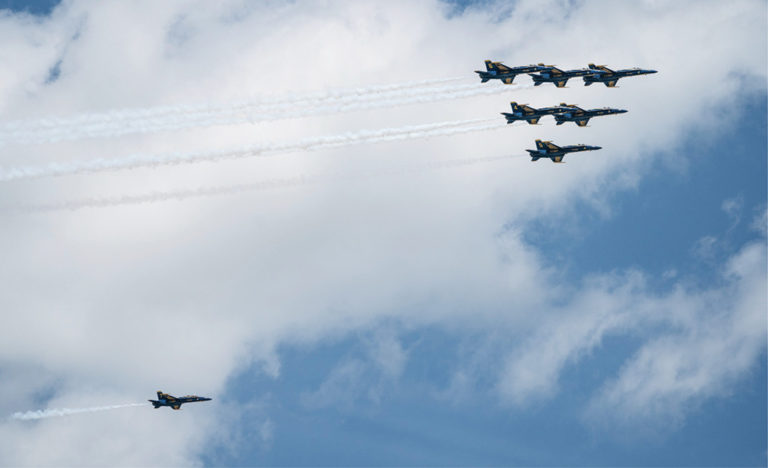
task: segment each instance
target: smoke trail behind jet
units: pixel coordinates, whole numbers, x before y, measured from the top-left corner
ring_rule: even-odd
[[[530,87],[525,85],[511,86],[482,86],[475,83],[449,86],[391,90],[359,95],[355,94],[317,98],[298,97],[273,103],[263,102],[246,102],[202,111],[171,114],[157,117],[134,119],[121,119],[115,118],[87,123],[58,125],[48,128],[0,129],[0,142],[33,143],[49,143],[87,138],[98,138],[115,137],[130,134],[145,133],[222,125],[228,125],[314,116],[426,103],[494,94]]]
[[[467,77],[452,77],[440,79],[430,79],[383,85],[374,85],[366,87],[346,88],[298,94],[293,93],[275,96],[266,96],[237,102],[171,106],[161,106],[132,109],[121,109],[103,112],[86,113],[68,117],[52,117],[37,119],[31,119],[8,122],[0,126],[0,132],[17,130],[66,126],[77,126],[97,122],[131,120],[163,116],[171,114],[196,114],[214,112],[240,106],[252,106],[293,103],[308,100],[324,100],[394,91],[411,88],[418,88],[461,80]]]
[[[180,201],[190,199],[280,189],[320,184],[325,182],[354,181],[391,176],[399,176],[487,163],[512,160],[511,159],[525,154],[476,158],[466,158],[449,160],[369,172],[350,174],[329,173],[313,176],[302,176],[265,180],[248,184],[201,187],[191,189],[118,196],[114,197],[96,197],[50,204],[43,204],[8,206],[2,210],[9,214],[37,213],[92,208],[98,208],[155,203],[175,200]]]
[[[359,144],[435,137],[504,128],[507,124],[496,119],[474,119],[373,130],[363,130],[336,135],[310,138],[286,143],[270,143],[225,151],[190,153],[182,153],[135,155],[109,159],[101,158],[92,160],[50,164],[42,166],[34,166],[11,168],[0,170],[0,182],[56,176],[61,176],[167,165],[246,158],[301,151],[313,151],[329,148],[335,148]]]
[[[34,420],[55,417],[59,417],[83,413],[98,412],[131,407],[147,406],[147,403],[131,403],[129,404],[125,404],[105,406],[85,408],[71,408],[51,409],[22,412],[17,412],[8,417],[13,420]]]

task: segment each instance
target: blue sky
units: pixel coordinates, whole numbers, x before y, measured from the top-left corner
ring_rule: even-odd
[[[436,395],[451,377],[447,374],[459,346],[474,346],[473,340],[433,327],[402,333],[403,346],[411,350],[411,359],[399,383],[384,387],[380,401],[373,402],[359,394],[345,407],[313,409],[302,404],[301,396],[319,387],[336,366],[366,353],[359,336],[344,337],[307,349],[288,347],[279,351],[283,369],[280,379],[268,378],[258,366],[234,377],[225,398],[233,403],[254,403],[252,425],[245,421],[241,430],[247,434],[257,434],[265,417],[281,422],[268,451],[257,443],[233,456],[220,448],[209,451],[204,458],[213,465],[337,465],[471,465],[582,466],[586,465],[685,466],[754,466],[764,464],[766,434],[765,353],[751,373],[732,390],[732,396],[703,402],[679,429],[636,437],[590,430],[583,425],[580,412],[603,379],[617,370],[625,359],[637,350],[639,343],[630,337],[607,338],[595,355],[563,372],[561,395],[553,401],[518,410],[499,408],[491,391],[480,389],[472,401],[453,403]],[[751,215],[765,208],[765,184],[766,98],[760,94],[714,137],[692,133],[683,144],[696,158],[684,171],[671,170],[659,162],[636,190],[620,193],[612,201],[612,214],[605,217],[584,207],[575,237],[560,232],[546,220],[531,227],[530,240],[555,268],[561,269],[565,280],[578,279],[586,274],[614,269],[634,268],[649,272],[655,285],[664,289],[663,272],[674,269],[702,287],[714,281],[708,260],[697,258],[691,248],[702,236],[715,235],[723,240],[716,257],[730,256],[736,248],[760,236],[750,227]],[[738,223],[721,208],[724,201],[737,199],[741,204]],[[666,151],[659,158],[676,157]]]
[[[172,118],[184,120],[184,105],[231,102],[262,95],[336,89],[467,74],[467,86],[486,57],[517,65],[542,60],[571,68],[591,62],[659,69],[658,75],[624,79],[616,90],[573,82],[565,89],[523,87],[508,94],[254,124],[201,124],[190,129],[152,130],[139,132],[0,146],[0,169],[128,155],[216,150],[262,142],[465,118],[496,117],[513,99],[539,107],[564,100],[588,107],[612,106],[630,109],[626,115],[593,119],[588,128],[518,125],[491,132],[284,155],[265,161],[223,161],[0,183],[4,200],[25,204],[164,193],[199,187],[226,187],[299,175],[366,173],[413,163],[520,153],[538,138],[603,145],[602,151],[571,155],[563,166],[516,157],[505,162],[398,177],[329,182],[270,191],[82,209],[9,216],[2,242],[9,269],[1,276],[9,332],[0,335],[0,412],[141,402],[157,390],[213,396],[211,404],[187,405],[181,413],[130,409],[0,425],[0,464],[25,465],[402,466],[762,466],[768,462],[765,278],[768,98],[765,82],[765,3],[671,2],[432,2],[264,5],[167,3],[107,4],[0,1],[13,74],[0,75],[0,113],[9,121],[124,109],[173,109]],[[625,32],[610,43],[592,35],[598,11]],[[129,111],[113,111],[102,127],[118,126]],[[94,448],[94,436],[115,441]],[[560,30],[562,41],[539,31]],[[671,36],[669,24],[684,25]]]
[[[253,402],[253,425],[243,422],[242,432],[255,435],[266,417],[280,422],[269,450],[256,443],[234,455],[214,448],[203,458],[213,465],[391,465],[658,466],[758,466],[766,463],[766,352],[754,368],[732,391],[732,396],[704,401],[679,429],[658,434],[614,434],[584,428],[580,411],[606,376],[613,374],[640,344],[627,336],[606,339],[596,354],[563,372],[561,393],[556,400],[515,411],[499,407],[492,392],[480,388],[473,400],[454,403],[435,396],[451,377],[447,374],[459,346],[475,346],[474,341],[435,327],[403,333],[403,346],[411,350],[411,359],[400,382],[383,388],[381,400],[374,403],[359,395],[343,408],[307,409],[300,396],[319,387],[336,365],[366,354],[358,336],[345,337],[308,349],[288,347],[279,351],[283,369],[280,379],[268,378],[258,366],[234,377],[225,398],[233,402]],[[691,133],[683,144],[696,159],[685,171],[673,171],[659,163],[635,190],[616,194],[609,218],[584,208],[576,237],[563,234],[545,220],[531,228],[530,240],[556,269],[562,268],[565,280],[577,280],[585,274],[613,269],[638,268],[656,277],[651,280],[663,289],[668,282],[659,278],[672,267],[701,286],[714,281],[709,262],[696,258],[691,247],[703,236],[714,235],[724,240],[718,258],[732,254],[735,249],[760,235],[750,228],[751,214],[765,208],[766,184],[766,99],[763,93],[740,111],[738,119],[725,125],[715,137]],[[741,199],[741,219],[737,224],[720,208],[726,199]],[[659,158],[676,157],[666,151]]]
[[[0,4],[0,9],[5,9],[14,12],[27,12],[39,16],[44,16],[49,15],[54,8],[60,3],[59,1],[37,0],[3,0]]]

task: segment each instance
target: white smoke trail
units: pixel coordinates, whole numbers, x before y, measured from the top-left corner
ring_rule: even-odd
[[[185,113],[132,120],[113,119],[75,125],[62,125],[49,128],[15,129],[4,132],[0,128],[0,142],[35,143],[51,143],[59,141],[93,138],[115,137],[130,134],[177,130],[189,128],[251,123],[319,115],[324,115],[413,104],[417,104],[503,93],[524,88],[531,85],[519,85],[511,86],[499,85],[483,86],[476,83],[450,86],[391,90],[379,92],[375,94],[349,95],[307,99],[299,98],[276,103],[239,103],[203,112]]]
[[[116,136],[133,133],[139,133],[186,128],[268,120],[304,116],[304,112],[318,106],[325,106],[324,110],[314,114],[331,113],[346,110],[342,105],[346,105],[374,100],[386,100],[426,94],[442,94],[444,99],[445,93],[464,91],[479,87],[475,84],[411,89],[399,89],[370,95],[326,96],[320,99],[296,97],[285,102],[271,103],[258,102],[254,103],[245,102],[203,112],[164,116],[160,118],[148,118],[129,120],[115,119],[70,125],[61,125],[46,130],[32,129],[28,131],[15,131],[12,138],[22,142],[51,142],[66,139],[77,139],[85,137]]]
[[[140,194],[111,197],[96,197],[51,204],[36,204],[8,206],[2,210],[7,214],[24,214],[83,209],[88,208],[98,208],[155,203],[175,200],[182,201],[187,199],[238,194],[242,193],[281,189],[348,180],[352,181],[391,176],[407,175],[436,170],[440,170],[510,160],[523,154],[513,155],[455,159],[372,172],[350,174],[328,173],[315,176],[300,176],[289,178],[271,179],[248,184],[202,187],[191,189],[161,192],[159,191]]]
[[[270,143],[225,151],[190,153],[176,153],[153,155],[134,155],[110,159],[100,158],[87,161],[77,161],[65,163],[55,163],[42,166],[34,166],[11,168],[0,170],[0,182],[56,176],[59,176],[168,165],[253,157],[301,151],[312,151],[329,148],[334,148],[360,144],[444,136],[502,128],[507,124],[496,119],[474,119],[374,130],[364,130],[336,135],[310,138],[286,143]]]
[[[365,87],[336,89],[300,94],[289,94],[274,96],[266,96],[235,102],[217,104],[213,103],[173,106],[161,106],[133,109],[122,109],[96,113],[87,113],[69,117],[51,117],[40,119],[31,119],[8,122],[0,127],[0,132],[12,130],[59,127],[60,126],[76,126],[96,122],[123,120],[132,120],[176,114],[182,114],[189,113],[193,114],[214,112],[242,105],[251,106],[292,103],[307,100],[322,100],[340,98],[347,96],[365,95],[411,88],[416,88],[461,80],[467,77],[450,77],[452,78],[431,79]]]
[[[85,408],[71,408],[51,409],[21,412],[17,412],[8,417],[13,420],[32,420],[65,416],[82,413],[97,412],[132,407],[147,406],[147,403],[131,403],[129,404],[125,404]]]

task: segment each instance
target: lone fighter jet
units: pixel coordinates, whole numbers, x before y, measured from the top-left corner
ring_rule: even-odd
[[[564,108],[560,106],[546,107],[537,109],[531,107],[526,104],[518,104],[515,102],[510,102],[512,113],[501,112],[501,114],[505,116],[508,124],[514,123],[515,121],[524,120],[533,125],[538,123],[539,119],[543,116],[548,115],[555,115],[566,111],[570,108]]]
[[[212,398],[201,397],[193,395],[189,395],[178,398],[162,392],[163,391],[157,391],[157,396],[158,400],[149,400],[153,405],[155,409],[156,409],[162,406],[169,406],[175,410],[179,410],[182,404],[193,402],[210,401]]]
[[[559,88],[565,87],[566,84],[569,79],[575,77],[583,77],[591,75],[604,73],[603,71],[590,69],[577,69],[564,71],[552,66],[542,70],[537,74],[530,74],[534,82],[534,86],[538,86],[546,82],[552,82]]]
[[[607,107],[603,108],[586,110],[579,108],[578,106],[561,103],[560,105],[564,110],[564,111],[554,116],[558,125],[571,121],[575,122],[578,126],[582,127],[586,126],[590,118],[598,116],[624,113],[628,112],[623,109],[616,109]]]
[[[486,60],[485,63],[486,67],[486,71],[475,71],[475,73],[479,74],[482,84],[492,79],[498,79],[507,84],[512,84],[515,77],[519,74],[523,74],[541,71],[550,67],[543,64],[514,67],[509,67],[499,62],[494,62],[490,60]]]
[[[560,147],[554,144],[550,141],[544,141],[536,139],[537,150],[527,149],[533,161],[536,161],[542,157],[547,157],[551,159],[553,163],[561,163],[563,158],[567,153],[585,151],[598,150],[602,148],[598,146],[591,146],[582,144]]]
[[[584,76],[583,79],[586,87],[597,82],[603,83],[608,87],[615,87],[618,80],[623,77],[640,75],[657,73],[657,70],[648,70],[637,68],[627,69],[614,71],[603,65],[597,65],[589,63],[588,67],[592,70],[601,72],[597,74]]]

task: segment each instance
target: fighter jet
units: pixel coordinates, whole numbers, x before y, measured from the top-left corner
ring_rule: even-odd
[[[553,163],[561,163],[563,158],[567,153],[585,151],[598,150],[602,148],[598,146],[591,146],[582,144],[560,147],[554,144],[550,141],[544,141],[536,139],[537,150],[527,149],[533,161],[537,161],[540,157],[546,157],[551,159]]]
[[[563,109],[563,112],[554,115],[557,125],[572,121],[581,127],[586,126],[590,118],[598,116],[624,113],[628,111],[621,109],[616,109],[607,107],[603,108],[586,110],[579,108],[578,106],[561,103],[559,107]]]
[[[485,63],[486,67],[486,71],[475,71],[475,73],[479,74],[482,84],[492,79],[498,79],[507,84],[512,84],[515,77],[519,74],[523,74],[541,71],[550,67],[543,64],[514,67],[509,67],[499,62],[493,62],[490,60],[486,60]]]
[[[582,77],[590,75],[603,73],[602,71],[590,69],[561,70],[553,66],[551,66],[541,70],[540,70],[538,74],[530,74],[534,82],[534,86],[538,86],[546,82],[552,82],[559,88],[565,87],[566,84],[569,79],[575,77]]]
[[[158,400],[149,400],[153,405],[155,409],[156,409],[162,406],[169,406],[175,410],[179,410],[182,404],[193,402],[210,401],[212,398],[201,397],[193,395],[189,395],[181,397],[175,397],[157,390],[157,396]]]
[[[623,77],[640,75],[657,73],[657,70],[648,70],[637,68],[627,69],[614,71],[603,65],[596,65],[591,63],[587,66],[592,70],[601,72],[597,74],[584,76],[583,79],[586,87],[597,82],[603,83],[608,87],[615,87],[618,80]]]
[[[518,104],[515,102],[510,102],[512,113],[501,112],[501,114],[505,116],[508,124],[510,124],[520,120],[525,120],[532,125],[537,124],[541,117],[547,115],[555,115],[571,108],[562,108],[561,106],[547,107],[537,109],[531,107],[526,104]]]

